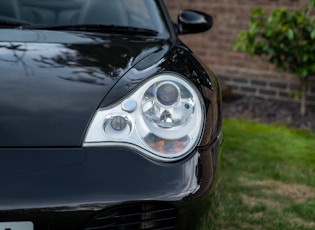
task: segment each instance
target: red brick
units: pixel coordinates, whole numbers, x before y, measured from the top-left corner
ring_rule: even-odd
[[[282,81],[287,84],[299,84],[295,75],[286,73],[279,73],[273,65],[269,64],[266,58],[250,57],[246,54],[241,52],[235,52],[231,50],[231,46],[236,40],[236,35],[243,29],[247,29],[249,22],[251,8],[263,7],[267,13],[277,8],[287,8],[291,10],[297,9],[308,2],[308,0],[299,0],[295,1],[291,0],[216,0],[166,0],[165,2],[170,11],[171,18],[176,22],[178,12],[184,9],[194,9],[202,11],[212,15],[214,19],[214,26],[210,31],[202,34],[190,35],[181,36],[181,39],[202,59],[219,75],[227,76],[231,78],[247,77],[250,79],[255,79],[261,81],[270,82],[275,81],[280,82]],[[269,89],[261,88],[258,92],[265,93],[265,97]],[[241,89],[237,85],[233,85],[238,89]],[[315,82],[312,82],[313,87],[315,87]]]

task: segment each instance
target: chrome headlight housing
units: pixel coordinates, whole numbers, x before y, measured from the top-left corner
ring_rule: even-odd
[[[184,157],[196,147],[200,138],[203,128],[205,113],[204,105],[199,92],[194,85],[179,75],[172,73],[166,73],[155,76],[146,82],[126,98],[114,106],[109,108],[102,108],[97,111],[90,125],[83,146],[113,145],[117,146],[122,145],[127,145],[139,149],[145,154],[156,159],[167,161],[172,161],[180,159]]]

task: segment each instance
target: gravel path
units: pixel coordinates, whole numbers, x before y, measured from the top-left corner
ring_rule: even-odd
[[[299,104],[297,103],[276,101],[277,100],[268,100],[260,98],[254,97],[236,96],[233,98],[223,102],[223,113],[224,117],[244,117],[249,119],[271,124],[282,124],[290,127],[297,128],[305,129],[310,131],[315,132],[315,106],[307,106],[307,113],[304,117],[299,114]]]

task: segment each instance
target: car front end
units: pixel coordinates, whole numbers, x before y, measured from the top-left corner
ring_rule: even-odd
[[[0,229],[22,230],[47,229],[144,229],[212,229],[218,210],[218,185],[222,138],[221,131],[222,120],[220,91],[215,75],[201,64],[189,49],[176,37],[162,1],[154,1],[168,29],[164,37],[149,30],[98,26],[87,24],[83,26],[37,25],[8,26],[0,29],[0,93],[0,175],[1,179],[0,200]],[[59,9],[57,4],[53,5],[47,1],[48,9]],[[25,1],[26,7],[34,7],[37,1],[29,2]],[[66,8],[68,16],[74,12]],[[46,4],[39,1],[41,8]],[[189,30],[186,22],[185,33]],[[77,4],[74,0],[71,6]]]

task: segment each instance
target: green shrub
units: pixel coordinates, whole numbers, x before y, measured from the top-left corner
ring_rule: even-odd
[[[267,56],[270,63],[275,64],[280,71],[286,71],[294,73],[300,79],[301,87],[301,114],[304,115],[306,111],[306,97],[308,78],[315,75],[315,18],[313,14],[315,7],[315,0],[310,0],[308,4],[298,10],[290,12],[286,9],[275,9],[268,17],[262,8],[255,8],[251,13],[249,28],[240,32],[237,37],[237,41],[233,44],[233,50],[237,50],[239,49],[246,52],[252,56]]]

